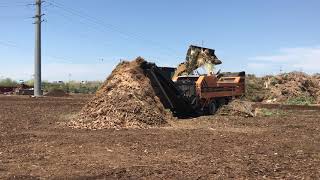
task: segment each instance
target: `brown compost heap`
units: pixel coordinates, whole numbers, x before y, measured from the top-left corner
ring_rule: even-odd
[[[45,96],[54,97],[65,97],[70,95],[68,94],[64,91],[60,89],[54,89],[45,94]]]
[[[313,76],[300,72],[291,72],[293,73],[288,73],[279,75],[272,78],[271,81],[270,91],[270,95],[267,99],[274,99],[274,100],[279,102],[283,102],[291,98],[309,98],[315,103],[320,103],[320,79],[316,77],[318,76]]]
[[[311,75],[301,72],[291,72],[289,73],[285,73],[274,76],[266,76],[261,78],[253,76],[251,77],[249,76],[247,80],[247,96],[248,100],[259,101],[274,103],[291,103],[289,102],[298,103],[299,101],[311,104],[320,103],[320,74]]]
[[[138,57],[138,58],[130,62],[125,61],[118,64],[111,74],[106,80],[102,86],[97,92],[92,100],[86,104],[84,108],[81,110],[80,114],[69,123],[69,126],[74,128],[89,129],[102,129],[113,128],[117,129],[124,128],[146,128],[166,125],[168,119],[172,117],[170,113],[166,111],[160,100],[156,95],[155,91],[152,86],[150,79],[145,75],[141,67],[142,63],[145,63],[144,59]]]
[[[248,101],[238,100],[234,100],[229,103],[230,104],[224,105],[218,109],[217,114],[220,115],[235,116],[250,117],[254,117],[255,115],[255,108],[253,107],[254,103]]]

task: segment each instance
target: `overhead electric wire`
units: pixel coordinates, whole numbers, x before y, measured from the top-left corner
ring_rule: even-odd
[[[3,7],[7,8],[8,6],[8,8],[11,7],[25,7],[28,5],[0,5],[0,8],[4,8]]]
[[[93,17],[74,9],[65,7],[60,3],[50,1],[48,2],[47,0],[45,7],[44,5],[44,9],[48,9],[51,7],[55,7],[65,12],[66,13],[79,17],[82,19],[80,23],[85,25],[89,28],[96,31],[97,32],[105,32],[109,33],[111,31],[115,32],[119,34],[124,38],[129,39],[133,39],[148,43],[158,47],[159,48],[163,50],[166,50],[167,53],[163,53],[165,54],[169,53],[170,50],[170,56],[173,55],[172,51],[174,51],[167,47],[162,47],[158,44],[152,41],[145,39],[139,35],[134,34],[122,31],[118,28],[112,25],[108,24],[97,18]],[[8,3],[5,4],[7,6],[14,6],[12,5],[20,6],[31,7],[30,1],[23,1],[25,2],[17,3],[15,2],[10,4]],[[74,21],[70,16],[63,15],[65,14],[63,13],[54,13],[60,15],[67,19]],[[20,47],[9,45],[11,44],[2,43],[0,42],[2,45],[10,47],[18,48]],[[103,42],[100,43],[108,46],[112,45],[111,44],[107,44]],[[56,57],[53,59],[62,59],[66,60],[68,58],[56,58]],[[0,2],[0,6],[4,6],[4,4],[2,4]],[[81,36],[81,38],[85,38],[85,36]],[[175,53],[174,57],[178,56]],[[156,57],[155,57],[153,58],[160,59]],[[49,57],[51,56],[46,56]]]
[[[34,0],[24,0],[20,1],[8,0],[6,1],[2,0],[2,2],[0,4],[23,4],[30,3],[34,3]]]
[[[11,3],[8,2],[4,3],[0,3],[0,7],[22,7],[29,6],[32,4],[30,2],[26,1],[24,2],[9,2]]]
[[[98,32],[104,32],[109,33],[110,30],[104,27],[99,24],[98,24],[95,22],[89,21],[85,19],[83,19],[87,21],[80,21],[81,23],[85,25],[91,29],[93,29],[97,31]],[[161,59],[161,58],[153,56],[154,57],[149,56],[150,60],[152,60],[158,62],[160,62],[157,60]],[[56,14],[61,14],[59,15],[66,17],[70,17],[68,16],[63,15],[65,14],[59,13],[53,13]],[[168,54],[169,57],[170,55],[172,59],[177,57],[172,57],[174,56]],[[69,14],[71,13],[67,11],[63,11],[65,12]],[[68,19],[72,19],[73,22],[73,19],[71,18],[66,18]],[[107,44],[107,46],[110,46],[110,44]],[[95,27],[91,26],[94,25],[95,25]],[[163,54],[167,54],[167,53],[163,53]],[[128,36],[126,35],[125,35],[126,37]],[[60,7],[59,9],[61,10]],[[104,44],[106,45],[105,42]],[[56,10],[55,12],[57,12]],[[127,37],[126,39],[128,39]],[[167,56],[167,55],[164,55],[166,56]]]
[[[0,44],[7,47],[17,47],[16,44],[11,43],[6,41],[1,41],[0,39]]]
[[[128,38],[138,40],[149,44],[154,46],[158,48],[167,51],[165,52],[172,54],[170,55],[178,56],[176,52],[172,49],[166,46],[163,46],[156,42],[149,40],[146,39],[140,35],[131,33],[125,32],[121,30],[117,27],[113,25],[109,24],[107,24],[103,21],[95,17],[93,17],[82,12],[78,10],[72,9],[74,8],[69,8],[65,7],[60,3],[55,2],[51,1],[50,4],[53,4],[53,6],[58,8],[69,13],[73,15],[75,15],[87,20],[88,21],[90,21],[95,24],[103,27],[109,31],[112,31],[122,35]]]
[[[97,31],[98,33],[105,32],[109,32],[105,29],[100,27],[91,26],[95,24],[93,24],[87,21],[77,20],[74,19],[68,16],[66,16],[60,11],[56,11],[59,9],[50,9],[49,12],[53,11],[55,13],[49,13],[47,14],[58,15],[65,18],[62,19],[65,20],[64,22],[71,24],[70,22],[75,22],[73,23],[78,24],[80,23],[86,26],[84,27],[88,27],[85,29],[89,31],[91,32],[83,32],[87,34],[92,34],[93,30],[95,34]],[[109,43],[105,43],[105,41],[99,41],[98,43],[103,45],[107,47],[110,47],[114,44]],[[76,36],[79,38],[88,40],[92,41],[93,40],[86,36]],[[161,58],[153,56],[152,59],[155,59],[155,61],[159,60]],[[80,29],[83,30],[85,30],[84,29]],[[56,57],[55,59],[57,59]]]
[[[0,46],[5,46],[5,47],[17,49],[21,51],[28,51],[28,52],[31,50],[27,50],[27,48],[19,46],[18,44],[17,46],[17,43],[9,41],[6,41],[0,40]],[[70,60],[70,58],[61,57],[48,55],[44,55],[44,57],[51,59],[56,59],[61,61],[55,61],[56,62],[54,63],[61,62],[74,63],[74,61]],[[55,62],[53,61],[51,61],[51,62]]]
[[[92,26],[92,24],[81,21],[77,21],[73,19],[68,16],[65,15],[59,11],[55,11],[54,9],[51,9],[50,11],[49,9],[49,13],[51,10],[53,10],[54,12],[53,15],[57,15],[63,17],[63,20],[65,20],[65,22],[71,24],[70,22],[73,22],[77,24],[80,23],[86,26],[88,31],[90,29],[95,31],[95,33],[98,32],[104,31],[104,29],[98,29]],[[99,42],[102,44],[108,47],[110,47],[111,43]],[[91,40],[93,39],[90,39],[85,36],[79,36],[77,37],[84,39]],[[88,34],[92,34],[92,32],[88,32],[90,33],[86,33]],[[80,29],[83,30],[85,29]]]

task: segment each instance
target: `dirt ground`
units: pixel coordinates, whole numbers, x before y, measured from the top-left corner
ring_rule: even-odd
[[[94,131],[69,129],[63,125],[72,116],[79,111],[89,98],[84,96],[56,98],[50,97],[35,99],[27,97],[14,97],[0,96],[0,179],[215,179],[219,178],[254,179],[267,179],[280,178],[299,179],[303,177],[307,179],[320,179],[320,110],[297,109],[293,110],[286,110],[264,117],[247,118],[237,117],[207,116],[189,120],[179,120],[169,127],[139,130],[104,130]]]

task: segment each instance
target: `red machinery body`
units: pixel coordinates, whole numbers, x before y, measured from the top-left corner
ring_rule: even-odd
[[[218,79],[215,75],[210,75],[208,76],[200,76],[196,82],[196,92],[200,99],[208,99],[224,97],[235,97],[243,95],[245,90],[244,86],[244,82],[240,76],[236,77],[222,77]]]
[[[214,114],[217,109],[220,106],[227,103],[232,99],[241,96],[245,94],[245,72],[240,72],[238,73],[224,73],[217,75],[211,74],[213,75],[206,75],[196,76],[192,75],[188,76],[180,76],[174,79],[173,80],[178,87],[189,100],[193,105],[194,108],[210,114]]]
[[[216,75],[211,73],[208,75],[198,75],[172,76],[176,69],[167,67],[158,67],[152,63],[146,63],[141,65],[144,72],[149,78],[154,89],[157,95],[166,109],[170,109],[176,117],[183,118],[196,117],[205,114],[214,114],[221,105],[228,103],[232,99],[244,95],[245,91],[245,72],[229,73],[219,73]]]
[[[218,65],[223,62],[215,55],[215,51],[216,50],[192,45],[188,49],[185,61],[180,64],[177,68],[162,67],[158,67],[154,64],[146,63],[142,67],[147,75],[151,80],[153,87],[157,90],[157,94],[165,108],[169,109],[176,115],[180,117],[184,117],[207,114],[214,114],[220,106],[228,103],[231,99],[245,95],[245,72],[229,73],[220,73],[220,69],[217,74],[213,74],[214,65]],[[195,71],[201,67],[206,68],[206,75],[194,75]]]

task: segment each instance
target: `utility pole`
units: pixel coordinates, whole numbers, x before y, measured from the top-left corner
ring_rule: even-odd
[[[42,17],[41,10],[42,0],[34,0],[36,1],[35,3],[36,9],[35,20],[34,25],[35,23],[35,57],[34,76],[34,96],[39,97],[37,96],[42,96],[41,83],[41,29]]]

